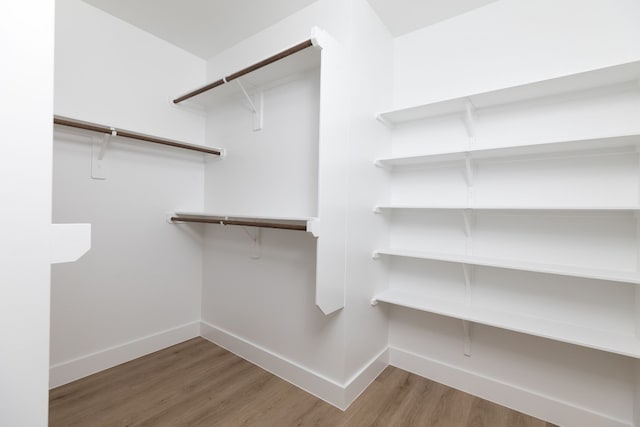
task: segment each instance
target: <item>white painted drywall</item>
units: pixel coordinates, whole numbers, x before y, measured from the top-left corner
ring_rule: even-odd
[[[3,2],[0,7],[3,23],[0,29],[1,68],[0,91],[3,101],[0,112],[3,134],[0,146],[0,197],[3,206],[0,224],[0,335],[3,339],[0,354],[0,425],[21,427],[42,427],[47,426],[49,335],[51,200],[51,120],[53,100],[53,37],[54,14],[53,1]]]
[[[533,2],[525,0],[502,0],[465,14],[397,38],[395,42],[394,106],[399,107],[496,89],[635,60],[640,56],[640,27],[636,24],[640,18],[640,3],[635,0],[615,0],[604,2],[597,0],[541,0]]]
[[[392,52],[392,38],[367,1],[353,1],[352,6],[352,34],[349,51],[350,82],[348,86],[352,104],[350,117],[349,172],[349,182],[347,241],[346,334],[345,375],[349,378],[361,369],[387,345],[387,318],[384,310],[371,309],[370,297],[386,284],[386,269],[371,258],[372,248],[386,244],[388,226],[385,218],[372,212],[372,206],[388,196],[389,186],[386,172],[373,166],[373,161],[389,144],[390,134],[386,128],[373,119],[376,113],[391,101]]]
[[[197,144],[204,143],[204,116],[174,105],[171,100],[205,81],[205,61],[79,0],[56,0],[56,12],[55,113],[59,115]]]
[[[57,127],[55,135],[53,166],[53,218],[56,223],[90,223],[92,227],[92,250],[76,263],[57,265],[53,267],[52,288],[51,344],[52,386],[57,385],[120,362],[125,355],[130,358],[157,349],[158,343],[168,345],[197,333],[197,327],[183,327],[200,320],[200,292],[202,280],[202,230],[197,228],[183,229],[166,221],[166,213],[175,210],[200,211],[204,202],[204,162],[202,154],[130,140],[114,139],[108,146],[104,160],[106,180],[91,179],[92,143],[88,136],[76,135]],[[55,113],[61,115],[194,143],[203,143],[204,117],[172,106],[168,99],[204,81],[204,61],[80,1],[62,0],[57,3]]]

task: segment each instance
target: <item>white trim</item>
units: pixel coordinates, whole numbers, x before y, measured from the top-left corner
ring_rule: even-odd
[[[364,367],[350,378],[346,383],[344,389],[344,400],[345,404],[343,410],[346,410],[368,387],[382,372],[389,364],[389,349],[388,347],[383,350],[375,357],[368,362]]]
[[[271,351],[248,341],[230,332],[203,321],[201,323],[200,336],[218,345],[317,397],[338,408],[344,410],[359,396],[387,365],[388,354],[386,349],[373,359],[344,384],[340,383]]]
[[[50,366],[49,384],[51,389],[87,376],[123,363],[199,336],[199,322],[195,321],[178,327],[153,334],[74,359]]]
[[[530,390],[397,348],[390,347],[381,351],[348,380],[342,384],[310,369],[211,324],[203,321],[194,322],[138,339],[75,359],[51,366],[50,371],[50,388],[56,387],[187,340],[200,336],[228,350],[344,411],[386,367],[390,365],[530,415],[566,427],[581,427],[587,425],[597,425],[603,427],[631,427],[631,423]]]
[[[390,347],[389,352],[389,364],[396,367],[482,398],[564,427],[581,427],[586,426],[613,427],[631,427],[630,423],[568,402],[559,400],[549,396],[473,372],[436,360],[396,348]]]

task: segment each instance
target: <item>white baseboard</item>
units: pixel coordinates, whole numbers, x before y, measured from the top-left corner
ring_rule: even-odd
[[[199,336],[200,322],[194,322],[147,336],[78,358],[50,366],[50,388],[54,388],[134,359]]]
[[[387,366],[391,365],[443,384],[565,427],[580,427],[591,425],[602,427],[631,427],[631,422],[618,419],[511,384],[397,348],[388,348],[382,351],[345,383],[335,381],[270,351],[245,340],[229,332],[205,322],[193,322],[176,328],[151,335],[72,360],[50,366],[50,388],[56,387],[198,336],[202,337],[257,365],[342,410],[347,408]]]
[[[396,348],[389,348],[389,364],[404,370],[485,399],[530,415],[566,427],[581,427],[588,426],[611,427],[631,427],[630,423],[566,402],[557,400],[552,397],[548,396],[453,366],[440,361],[428,358]]]
[[[205,322],[201,322],[200,336],[218,345],[268,371],[332,405],[344,410],[357,398],[388,364],[387,361],[388,357],[386,349],[373,359],[347,382],[343,384],[335,381],[261,347],[247,341],[229,332]]]

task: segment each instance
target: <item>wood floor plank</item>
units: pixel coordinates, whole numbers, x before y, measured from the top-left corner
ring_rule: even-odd
[[[196,338],[57,388],[50,391],[49,426],[54,427],[77,427],[136,426],[173,427],[178,426],[201,427],[215,426],[268,427],[308,426],[329,427],[392,426],[469,427],[554,427],[553,425],[393,367],[388,367],[346,411],[342,411],[221,348],[201,338]]]

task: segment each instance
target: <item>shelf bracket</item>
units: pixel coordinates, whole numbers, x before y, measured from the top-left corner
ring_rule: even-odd
[[[464,170],[466,185],[467,183],[468,203],[470,206],[473,202],[474,198],[474,166],[472,157],[471,153],[467,152],[466,151],[464,159],[464,164],[465,170]]]
[[[241,82],[240,79],[236,79],[237,83],[247,102],[252,113],[253,117],[253,130],[258,131],[263,129],[263,122],[264,98],[262,90],[258,91],[256,102],[252,98],[248,93],[244,86]]]
[[[472,301],[472,286],[474,279],[475,271],[474,266],[466,264],[462,264],[463,271],[465,282],[465,295],[464,299],[465,305],[470,306]]]
[[[466,240],[466,252],[468,255],[472,254],[473,240],[473,230],[475,223],[475,212],[471,209],[464,209],[462,212],[463,221]]]
[[[261,258],[261,235],[262,235],[260,227],[242,227],[245,233],[247,234],[251,241],[252,248],[251,259],[257,260]]]
[[[370,300],[371,307],[372,306],[377,306],[379,301],[375,297]]]
[[[374,166],[375,166],[386,171],[391,169],[389,167],[383,163],[383,162],[379,160],[375,160],[374,162]]]
[[[396,127],[395,126],[392,122],[387,119],[381,114],[376,114],[375,118],[378,121],[388,128],[388,129],[392,129]]]
[[[465,103],[465,110],[463,120],[466,130],[468,136],[471,139],[475,137],[475,108],[472,103],[470,99],[467,99]]]
[[[471,209],[464,209],[462,213],[463,213],[463,218],[465,230],[465,234],[467,238],[471,238],[472,236],[472,231],[474,223],[474,211]]]
[[[471,357],[472,332],[473,323],[469,321],[464,320],[462,321],[464,336],[464,355],[467,357]]]
[[[118,135],[115,129],[111,127],[112,135],[104,134],[101,138],[97,137],[93,137],[91,171],[91,177],[94,179],[98,179],[102,180],[106,179],[106,167],[104,159],[111,137]]]
[[[465,165],[465,179],[469,187],[473,187],[474,174],[473,167],[473,161],[470,153],[466,152],[465,155],[464,159]]]

